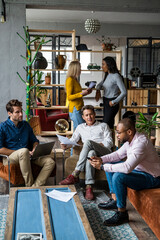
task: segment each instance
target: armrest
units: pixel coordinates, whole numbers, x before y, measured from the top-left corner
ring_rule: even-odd
[[[10,176],[10,160],[8,155],[0,154],[0,157],[4,157],[7,158],[8,164],[9,174]]]
[[[9,156],[8,155],[0,154],[0,158],[3,157],[7,158],[9,164],[9,161],[10,163]]]
[[[9,156],[8,155],[0,154],[0,157],[4,157],[9,158]]]

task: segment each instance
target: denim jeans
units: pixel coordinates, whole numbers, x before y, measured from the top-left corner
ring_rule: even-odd
[[[110,193],[114,193],[116,195],[117,203],[117,207],[120,208],[124,208],[126,207],[127,187],[128,187],[135,190],[140,190],[154,188],[160,187],[160,177],[156,178],[154,178],[151,174],[144,172],[133,170],[132,172],[127,174],[126,173],[114,172],[116,173],[106,172],[106,175],[110,191]]]
[[[74,107],[72,114],[70,111],[69,114],[70,118],[73,122],[73,123],[74,131],[78,125],[85,122],[82,117],[82,115],[81,110],[78,110]]]

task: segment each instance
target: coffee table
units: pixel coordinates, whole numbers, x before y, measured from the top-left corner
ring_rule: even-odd
[[[95,240],[95,238],[85,213],[81,203],[77,194],[71,200],[66,203],[48,197],[43,193],[51,191],[54,189],[66,192],[71,191],[76,191],[75,187],[72,185],[68,186],[48,186],[36,188],[11,188],[9,199],[8,212],[7,216],[5,236],[5,240],[17,240],[17,233],[23,232],[24,233],[42,233],[44,240],[52,240],[50,239],[59,240]]]

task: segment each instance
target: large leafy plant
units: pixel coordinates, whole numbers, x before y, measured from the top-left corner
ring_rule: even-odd
[[[141,112],[138,112],[139,116],[138,121],[137,119],[136,127],[139,132],[141,132],[145,133],[148,137],[149,139],[151,135],[151,132],[153,129],[160,128],[160,121],[158,121],[156,120],[160,118],[160,116],[158,116],[158,112],[157,112],[153,115],[151,119],[147,119]]]

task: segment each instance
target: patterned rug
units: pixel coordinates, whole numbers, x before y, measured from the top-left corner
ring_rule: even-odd
[[[0,195],[0,240],[4,240],[5,227],[7,214],[8,201],[9,195]]]
[[[114,211],[110,211],[102,210],[97,207],[98,203],[103,202],[108,200],[110,198],[101,190],[94,190],[95,200],[93,201],[87,201],[84,197],[84,195],[83,188],[81,188],[77,185],[76,184],[76,189],[88,219],[90,223],[92,229],[95,236],[96,240],[126,240],[124,239],[133,240],[138,240],[138,239],[128,223],[123,224],[123,225],[111,227],[103,226],[103,224],[104,220],[109,218],[113,216],[115,213]]]
[[[109,227],[103,226],[103,221],[108,218],[109,218],[116,212],[112,211],[107,211],[99,209],[97,206],[98,203],[108,200],[108,196],[101,190],[95,190],[94,192],[95,196],[95,200],[93,201],[87,201],[84,197],[83,188],[80,188],[77,184],[76,188],[80,199],[87,216],[96,239],[97,240],[126,240],[124,239],[133,240],[137,240],[137,238],[130,226],[127,223],[119,226],[113,227]],[[0,240],[4,240],[5,226],[7,213],[8,199],[8,195],[0,195]]]

